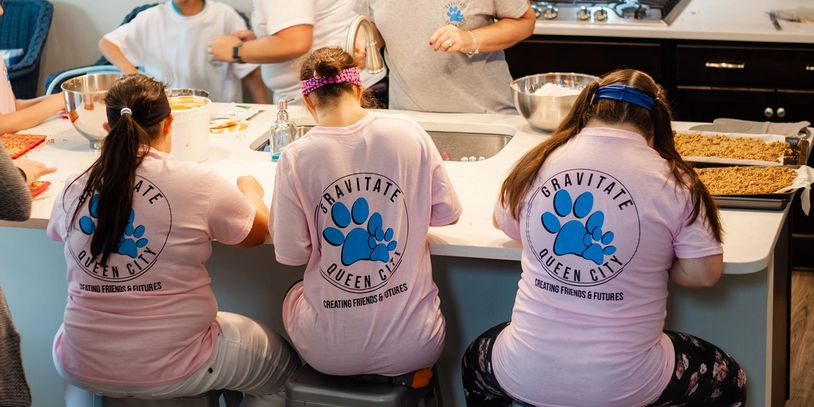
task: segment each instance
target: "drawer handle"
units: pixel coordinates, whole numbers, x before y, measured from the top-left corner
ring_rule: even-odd
[[[807,65],[805,69],[810,72],[814,71],[814,65]]]
[[[740,70],[745,69],[746,63],[738,63],[716,62],[712,62],[708,61],[704,64],[707,68],[718,69],[735,69]],[[814,66],[811,67],[814,68]]]

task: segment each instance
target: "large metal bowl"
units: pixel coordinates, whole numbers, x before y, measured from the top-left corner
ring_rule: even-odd
[[[65,99],[67,112],[75,129],[88,140],[92,149],[97,150],[101,148],[101,144],[107,134],[103,126],[107,119],[104,99],[107,92],[122,75],[106,73],[107,74],[93,74],[76,77],[64,82],[61,86]]]
[[[599,80],[597,76],[575,73],[559,73],[555,72],[532,75],[514,80],[511,85],[516,109],[534,128],[546,131],[552,131],[556,129],[564,117],[568,114],[577,98],[577,95],[555,96],[535,95],[534,92],[547,83],[552,83],[559,86],[580,91],[590,83]]]

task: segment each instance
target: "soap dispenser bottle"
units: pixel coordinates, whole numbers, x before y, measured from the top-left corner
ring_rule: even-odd
[[[279,158],[280,154],[285,147],[296,138],[298,129],[294,123],[289,120],[289,116],[287,110],[287,100],[279,100],[277,118],[272,124],[269,134],[269,143],[271,147],[271,159],[276,162]]]

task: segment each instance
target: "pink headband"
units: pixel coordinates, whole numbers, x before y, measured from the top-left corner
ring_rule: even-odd
[[[356,85],[363,86],[360,76],[360,71],[358,67],[353,67],[342,70],[338,75],[330,77],[314,77],[301,81],[301,89],[304,96],[312,92],[325,85],[332,84],[350,83]]]

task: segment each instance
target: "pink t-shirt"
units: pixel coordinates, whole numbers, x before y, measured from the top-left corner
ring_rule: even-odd
[[[671,342],[662,331],[666,314],[668,272],[675,257],[696,258],[723,253],[721,245],[715,240],[703,217],[690,225],[686,225],[692,206],[687,189],[678,187],[665,162],[640,134],[610,128],[586,128],[569,142],[552,153],[540,171],[520,209],[520,220],[514,220],[509,210],[498,205],[494,213],[498,225],[508,236],[523,241],[522,274],[510,324],[497,339],[493,355],[494,371],[499,382],[512,397],[540,406],[594,405],[626,407],[644,405],[658,397],[667,385],[674,368],[674,350]]]
[[[7,67],[3,58],[0,58],[0,114],[6,114],[16,112],[16,99],[8,77]]]
[[[462,210],[439,154],[426,132],[407,116],[371,112],[352,126],[341,128],[317,127],[283,151],[276,172],[270,224],[277,260],[283,264],[298,265],[307,264],[302,285],[287,296],[283,306],[283,318],[286,330],[301,356],[319,371],[336,375],[369,374],[397,375],[432,366],[440,356],[445,336],[445,323],[441,313],[437,287],[432,280],[430,258],[426,237],[429,226],[441,226],[456,222]]]
[[[55,342],[56,354],[67,372],[85,381],[133,387],[170,384],[194,373],[210,356],[220,328],[216,323],[217,303],[210,286],[211,279],[204,265],[211,253],[211,239],[227,244],[237,244],[244,240],[252,227],[255,211],[236,187],[207,168],[191,162],[179,161],[170,155],[151,149],[138,169],[134,187],[131,218],[120,245],[104,267],[89,256],[91,236],[96,225],[95,210],[89,210],[87,203],[94,207],[94,199],[86,199],[75,223],[70,222],[86,178],[66,187],[55,202],[47,232],[51,239],[63,242],[67,269],[68,297],[64,317],[64,332]]]

